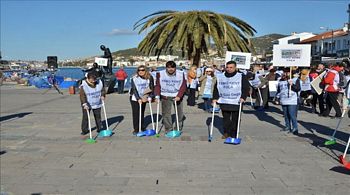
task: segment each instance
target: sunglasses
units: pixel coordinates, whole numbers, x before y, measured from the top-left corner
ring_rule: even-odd
[[[140,72],[141,71],[145,71],[145,69],[139,69],[138,71]]]
[[[207,72],[213,72],[211,71],[204,71]]]

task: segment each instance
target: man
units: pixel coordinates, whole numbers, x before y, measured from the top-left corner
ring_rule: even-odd
[[[338,96],[341,89],[339,86],[341,80],[339,72],[340,72],[344,69],[343,64],[336,64],[327,72],[324,78],[323,83],[325,86],[324,91],[326,91],[326,108],[324,112],[323,111],[322,116],[329,116],[331,110],[333,106],[336,112],[335,118],[336,117],[341,117],[342,114],[340,104],[338,100]]]
[[[171,108],[175,101],[177,105],[179,122],[179,127],[175,128],[182,130],[183,122],[184,118],[183,109],[183,104],[182,102],[184,94],[186,90],[186,82],[184,73],[182,71],[176,70],[176,65],[174,61],[168,61],[166,64],[166,69],[161,71],[157,72],[156,79],[155,93],[156,97],[156,101],[162,101],[162,110],[163,124],[165,128],[165,134],[172,130],[172,125]]]
[[[236,69],[236,62],[232,61],[226,62],[226,69],[224,74],[217,75],[217,81],[214,86],[213,97],[213,103],[219,103],[220,107],[222,111],[223,119],[224,134],[223,134],[222,138],[225,139],[229,137],[235,138],[237,133],[237,129],[239,110],[240,103],[243,103],[249,93],[249,83],[245,75],[240,72]]]
[[[128,76],[124,69],[124,66],[121,66],[119,70],[115,73],[115,76],[117,80],[118,84],[118,94],[122,94],[124,92],[124,88],[125,80]]]

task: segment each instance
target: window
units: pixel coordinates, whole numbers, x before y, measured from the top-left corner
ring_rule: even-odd
[[[337,46],[337,50],[340,50],[340,40],[337,40],[337,44],[336,42]]]

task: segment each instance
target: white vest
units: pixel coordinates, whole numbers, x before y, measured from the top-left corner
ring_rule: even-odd
[[[99,80],[99,82],[96,86],[95,88],[90,87],[85,80],[83,80],[81,86],[82,86],[85,93],[87,97],[87,101],[93,110],[94,109],[101,108],[102,104],[101,97],[101,93],[103,86],[103,84],[101,80]]]
[[[289,90],[288,81],[279,81],[278,86],[280,90],[279,96],[280,98],[281,105],[297,105],[298,103],[298,94],[295,92],[291,90],[291,92],[289,92]],[[297,80],[298,79],[293,79],[293,84],[295,84]]]
[[[198,84],[198,78],[197,77],[194,79],[192,79],[192,83],[190,83],[187,81],[188,82],[187,85],[188,87],[192,89],[196,89]]]
[[[260,79],[259,78],[260,74],[256,73],[254,79],[255,80],[250,80],[249,83],[250,83],[252,87],[257,88],[261,83]]]
[[[218,103],[227,104],[239,105],[240,100],[241,96],[242,84],[242,73],[237,72],[235,76],[231,77],[227,77],[223,74],[217,76],[217,86],[219,94],[219,96]]]
[[[301,91],[307,91],[311,90],[311,84],[310,77],[308,76],[305,81],[301,81],[300,79],[301,89]]]
[[[213,78],[210,76],[205,76],[207,77],[204,89],[203,94],[208,94],[212,95],[212,88],[211,90],[212,86],[212,82]]]
[[[159,71],[160,75],[161,94],[163,96],[172,97],[176,97],[179,91],[181,86],[184,81],[184,74],[182,71],[176,70],[176,74],[174,75],[168,75],[166,72],[166,70],[161,70],[163,71]]]
[[[144,94],[145,89],[149,88],[150,82],[150,80],[148,79],[144,79],[138,76],[135,76],[132,78],[134,83],[139,96],[142,97]],[[137,101],[136,97],[133,93],[132,98],[132,100],[135,101]]]

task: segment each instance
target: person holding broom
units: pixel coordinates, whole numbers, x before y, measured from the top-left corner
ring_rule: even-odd
[[[101,129],[101,114],[102,100],[104,100],[106,95],[106,92],[100,79],[97,79],[97,75],[93,72],[89,72],[87,75],[87,79],[83,80],[82,79],[82,83],[79,88],[80,88],[80,98],[82,109],[83,116],[82,118],[81,131],[82,129],[81,135],[85,136],[85,135],[89,133],[88,125],[88,121],[87,110],[88,110],[90,114],[90,109],[93,112],[95,120],[97,131],[97,133],[99,133]]]
[[[137,71],[135,75],[131,78],[130,101],[131,106],[132,110],[133,126],[133,135],[137,135],[138,132],[145,130],[144,119],[144,115],[146,104],[149,100],[147,99],[153,97],[154,85],[153,77],[147,69],[145,65],[140,65],[137,69]],[[139,129],[139,125],[140,103],[141,105],[141,129]]]
[[[236,138],[239,112],[240,104],[244,102],[246,98],[249,94],[249,84],[248,80],[244,74],[238,71],[236,67],[236,61],[230,61],[226,63],[225,73],[217,75],[217,79],[214,85],[213,96],[213,104],[218,103],[222,111],[223,119],[223,123],[224,133],[221,139],[225,139],[229,137]]]

